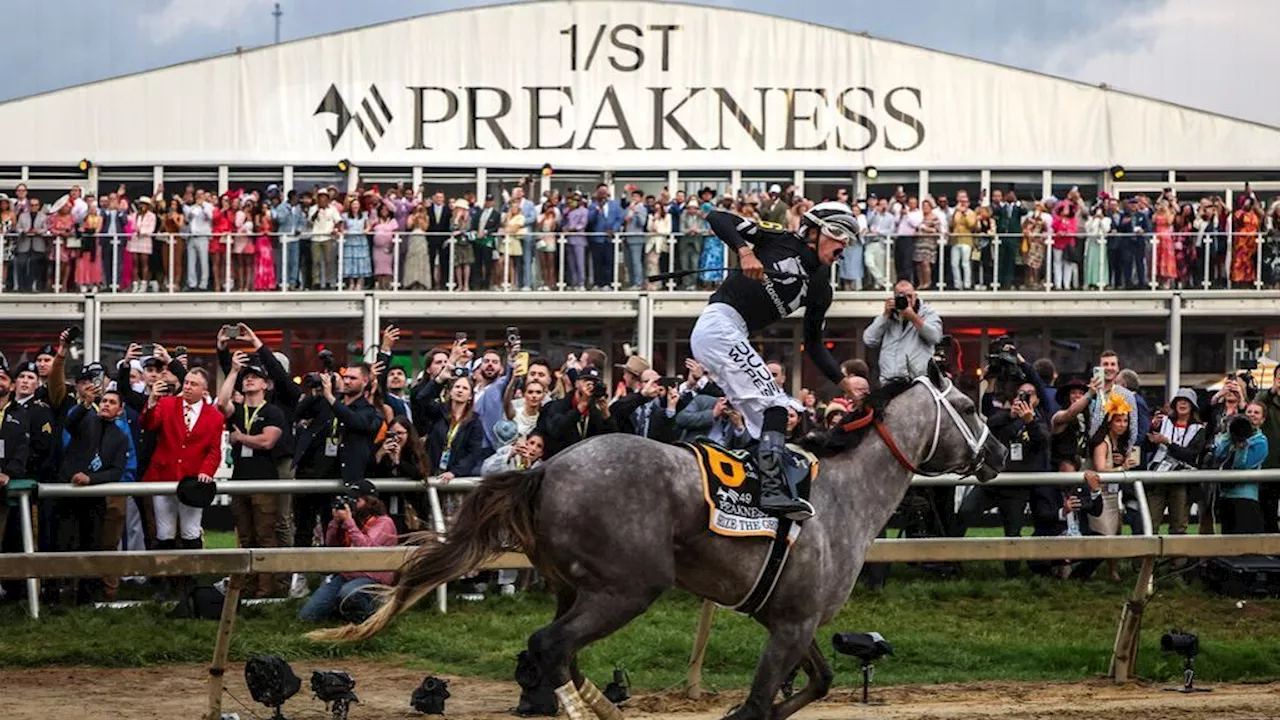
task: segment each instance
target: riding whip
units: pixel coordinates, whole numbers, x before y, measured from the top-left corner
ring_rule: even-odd
[[[695,275],[703,273],[728,272],[742,272],[741,268],[719,267],[715,268],[705,268],[677,271],[646,276],[649,282],[658,282],[670,279],[675,279],[690,275]],[[764,274],[769,277],[776,279],[795,279],[806,280],[809,276],[770,270],[765,269]]]

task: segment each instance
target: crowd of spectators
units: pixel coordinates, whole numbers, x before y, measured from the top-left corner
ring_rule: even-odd
[[[814,200],[801,197],[794,185],[721,195],[708,186],[693,196],[664,189],[654,196],[629,185],[617,197],[605,183],[588,192],[552,190],[539,194],[528,181],[481,199],[472,190],[452,199],[437,190],[359,185],[347,193],[331,185],[284,193],[274,184],[262,191],[237,189],[221,194],[190,184],[168,196],[162,184],[149,196],[132,196],[124,185],[95,198],[76,187],[47,207],[20,184],[12,197],[0,193],[0,276],[5,290],[23,292],[101,292],[240,291],[361,289],[452,290],[713,289],[737,260],[708,228],[706,213],[716,208],[795,229]],[[895,280],[909,279],[920,289],[1131,289],[1215,286],[1280,286],[1280,198],[1267,205],[1248,188],[1229,209],[1220,196],[1182,203],[1171,188],[1154,198],[1142,193],[1121,200],[1104,192],[1087,202],[1076,187],[1060,197],[1023,200],[1012,185],[975,200],[965,191],[916,197],[900,186],[891,196],[851,199],[848,188],[837,188],[832,199],[850,203],[863,228],[832,276],[842,290],[887,289]],[[647,278],[670,270],[684,274],[654,283]]]
[[[395,545],[403,534],[427,529],[431,509],[424,492],[381,493],[370,479],[442,480],[534,467],[584,439],[607,433],[629,433],[665,443],[707,438],[734,449],[753,443],[740,416],[708,373],[690,357],[677,374],[664,375],[634,353],[613,364],[602,350],[590,348],[555,359],[529,351],[513,326],[500,347],[478,347],[459,332],[451,345],[430,349],[417,373],[396,353],[401,331],[388,325],[373,356],[340,362],[325,350],[314,368],[293,368],[288,356],[269,347],[244,323],[223,326],[213,340],[217,360],[202,367],[186,349],[131,343],[118,365],[86,364],[69,377],[68,356],[74,329],[16,364],[0,363],[0,489],[19,477],[80,486],[120,482],[178,482],[176,496],[37,498],[40,550],[200,549],[207,539],[202,514],[215,497],[214,480],[342,479],[347,493],[234,495],[230,504],[240,547]],[[999,340],[980,403],[993,434],[1009,448],[1008,472],[1087,472],[1081,486],[975,486],[958,502],[952,488],[913,490],[908,499],[923,495],[931,516],[922,533],[962,535],[994,507],[1007,535],[1020,535],[1029,517],[1036,536],[1118,534],[1126,524],[1142,530],[1132,486],[1108,481],[1119,470],[1280,467],[1280,383],[1255,393],[1247,372],[1234,373],[1211,398],[1184,387],[1166,402],[1151,402],[1114,352],[1103,352],[1091,374],[1061,376],[1047,358],[1028,363],[1009,339]],[[919,375],[930,359],[951,367],[942,318],[903,280],[863,338],[878,354],[876,371],[859,357],[845,360],[841,384],[822,397],[806,388],[791,400],[787,437],[796,442],[862,409],[873,387],[896,375]],[[1145,501],[1157,528],[1168,514],[1169,533],[1186,533],[1191,503],[1197,504],[1202,532],[1277,532],[1277,486],[1253,483],[1148,486]],[[358,590],[388,578],[378,573],[349,573],[323,578],[302,612],[304,618],[361,617],[372,607]],[[118,598],[120,578],[43,583],[46,603]],[[251,597],[305,597],[316,579],[295,574],[252,578],[245,592]],[[516,592],[517,575],[505,572],[464,579],[463,598],[481,599],[495,584],[501,593]],[[1088,578],[1098,562],[1031,563],[1033,572]],[[0,542],[16,550],[14,506],[0,505]],[[152,583],[156,596],[172,598],[192,586],[183,580]],[[446,524],[464,495],[444,492]],[[767,364],[779,387],[787,387],[786,366]],[[4,587],[11,597],[23,592],[17,583]]]

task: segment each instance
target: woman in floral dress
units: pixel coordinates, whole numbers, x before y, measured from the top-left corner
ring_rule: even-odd
[[[1252,198],[1246,198],[1241,209],[1235,211],[1232,241],[1231,282],[1239,284],[1253,284],[1256,279],[1256,271],[1257,237],[1262,224],[1261,219],[1257,212]]]

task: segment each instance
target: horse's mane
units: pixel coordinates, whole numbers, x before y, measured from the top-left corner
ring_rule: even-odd
[[[829,457],[845,452],[858,446],[867,435],[873,431],[872,423],[868,423],[855,429],[849,430],[841,429],[844,424],[866,416],[862,414],[856,415],[844,412],[830,429],[819,432],[809,433],[799,443],[802,447],[820,457]],[[886,416],[888,407],[892,400],[909,390],[915,384],[912,378],[890,378],[878,388],[872,391],[864,402],[864,408],[873,413],[874,417],[883,420]]]

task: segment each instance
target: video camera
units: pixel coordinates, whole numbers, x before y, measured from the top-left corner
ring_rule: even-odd
[[[1012,381],[1020,383],[1026,379],[1021,369],[1015,344],[1012,338],[1007,334],[999,337],[993,342],[987,358],[987,365],[984,371],[984,376],[996,381]]]

